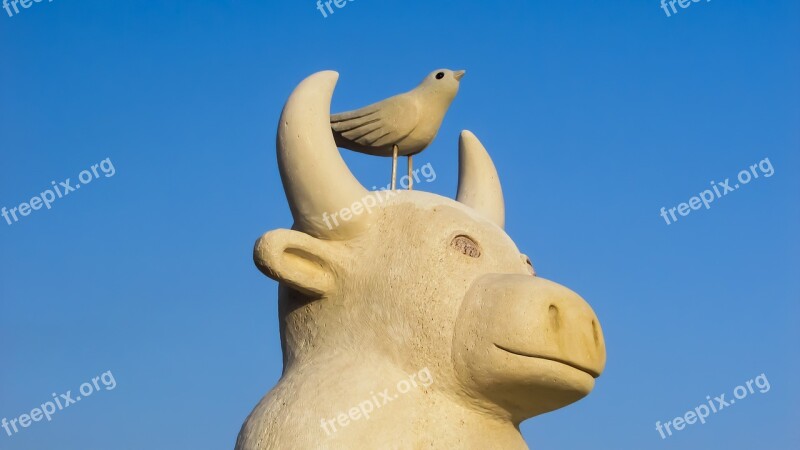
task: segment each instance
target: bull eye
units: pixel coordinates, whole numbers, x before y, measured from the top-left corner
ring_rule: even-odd
[[[481,252],[479,247],[477,243],[473,240],[467,236],[463,235],[457,235],[451,242],[451,246],[461,253],[468,256],[472,258],[477,258],[481,256]]]
[[[531,275],[535,276],[536,274],[535,268],[533,267],[532,263],[528,257],[527,261],[526,261],[528,266],[531,273]]]
[[[523,259],[524,259],[527,266],[529,272],[532,276],[536,276],[536,272],[530,259],[527,255],[522,255]]]

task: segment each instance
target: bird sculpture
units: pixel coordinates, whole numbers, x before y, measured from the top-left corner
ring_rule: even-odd
[[[448,109],[458,92],[460,81],[465,74],[464,70],[454,71],[446,69],[440,69],[431,73],[414,89],[359,109],[331,115],[331,126],[337,146],[362,153],[393,158],[392,163],[391,190],[396,189],[397,155],[408,156],[408,190],[412,189],[413,184],[412,177],[413,156],[427,148],[436,136]]]

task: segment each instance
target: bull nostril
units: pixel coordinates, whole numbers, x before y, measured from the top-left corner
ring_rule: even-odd
[[[559,311],[557,307],[554,305],[550,305],[549,308],[549,315],[550,321],[552,328],[556,330],[559,329],[560,325]]]
[[[599,346],[599,334],[597,325],[596,320],[592,320],[592,326],[594,341],[596,346]]]

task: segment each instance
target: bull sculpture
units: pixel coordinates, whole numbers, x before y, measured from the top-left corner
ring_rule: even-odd
[[[339,74],[328,71],[311,75],[296,88],[285,105],[278,128],[277,154],[283,186],[294,220],[294,227],[267,232],[255,243],[254,262],[262,272],[279,283],[279,316],[284,368],[279,382],[258,404],[246,420],[237,439],[236,450],[297,449],[528,449],[518,429],[522,420],[569,405],[589,394],[605,365],[605,346],[599,322],[590,306],[574,291],[536,276],[530,261],[504,231],[504,201],[495,166],[479,140],[466,130],[459,141],[459,182],[456,200],[421,191],[367,191],[351,174],[334,142],[329,120],[331,98]],[[322,217],[344,209],[352,210],[352,218],[332,228]]]

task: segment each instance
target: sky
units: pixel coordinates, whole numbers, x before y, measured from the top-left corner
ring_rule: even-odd
[[[473,130],[491,153],[505,190],[507,231],[543,276],[579,292],[595,309],[605,334],[609,362],[592,395],[572,406],[523,422],[521,432],[535,449],[790,449],[800,443],[798,370],[800,268],[800,2],[701,1],[667,14],[657,0],[588,1],[352,1],[325,18],[312,0],[285,2],[244,0],[144,1],[57,0],[34,3],[12,15],[0,12],[0,207],[14,208],[54,186],[66,192],[16,220],[0,218],[0,418],[14,419],[68,391],[92,391],[89,396],[9,436],[0,428],[0,449],[231,449],[246,415],[281,376],[275,282],[261,275],[252,262],[253,241],[266,231],[292,226],[275,159],[275,130],[283,103],[299,81],[318,70],[337,70],[341,76],[332,104],[335,111],[353,109],[412,88],[430,71],[443,67],[468,70],[435,142],[414,161],[435,168],[437,178],[416,188],[452,197],[457,185],[457,136],[462,129]],[[736,387],[760,376],[770,385],[663,439],[656,428],[724,393],[730,400]],[[388,183],[389,160],[345,152],[344,158],[365,187]],[[697,209],[678,206],[715,187],[726,194]],[[736,180],[742,170],[760,175],[745,184]]]

